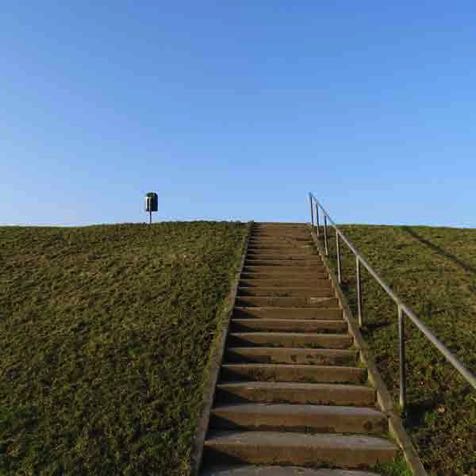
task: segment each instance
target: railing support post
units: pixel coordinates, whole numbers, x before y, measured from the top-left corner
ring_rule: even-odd
[[[405,345],[405,338],[404,313],[401,307],[402,306],[398,306],[398,322],[399,344],[399,378],[400,382],[399,389],[399,402],[402,412],[404,413],[406,409],[406,378]]]
[[[340,248],[339,235],[337,231],[337,229],[335,233],[336,239],[336,251],[337,269],[337,273],[338,283],[342,285],[342,276],[341,261]]]
[[[360,329],[363,325],[363,310],[362,287],[361,280],[360,261],[357,255],[356,257],[356,286],[357,302],[357,306],[358,322]]]
[[[327,217],[325,213],[324,214],[324,239],[325,255],[328,256],[328,246],[327,229]]]
[[[317,236],[319,239],[320,235],[320,231],[319,214],[319,207],[316,201],[315,205],[316,219],[316,230]]]
[[[310,208],[311,212],[311,226],[314,227],[314,213],[313,202],[313,198],[311,193],[309,193]]]

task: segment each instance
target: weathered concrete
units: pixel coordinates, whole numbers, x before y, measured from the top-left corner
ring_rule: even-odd
[[[362,383],[366,378],[366,370],[358,367],[310,365],[306,364],[268,364],[258,363],[228,364],[222,364],[221,371],[222,380],[232,381],[236,380],[259,381],[298,382],[321,383]]]
[[[321,349],[297,348],[255,347],[228,347],[226,351],[225,360],[228,362],[270,363],[276,363],[330,365],[349,365],[357,363],[358,353],[356,350],[342,349]]]
[[[297,347],[320,348],[341,349],[348,348],[352,343],[352,339],[349,335],[343,334],[325,334],[278,332],[244,332],[234,333],[230,333],[228,341],[230,346],[253,346],[260,345],[282,347]]]
[[[277,288],[296,287],[308,287],[313,289],[317,287],[321,289],[325,288],[328,289],[332,289],[332,282],[327,278],[318,278],[314,277],[310,279],[303,278],[299,277],[289,278],[284,281],[279,278],[260,278],[252,277],[240,280],[240,285],[244,287],[260,287],[260,286]]]
[[[292,308],[297,307],[309,307],[313,308],[320,307],[338,307],[338,299],[334,297],[286,297],[268,296],[264,297],[250,296],[251,297],[238,296],[236,301],[238,306],[261,307],[265,306],[288,307]]]
[[[247,266],[249,265],[269,267],[285,267],[289,270],[290,269],[304,269],[309,268],[315,270],[319,270],[324,271],[325,269],[323,264],[321,260],[316,256],[314,257],[309,257],[305,259],[295,260],[297,259],[265,259],[252,257],[248,257],[245,262]]]
[[[294,271],[289,270],[285,267],[263,267],[245,266],[242,275],[242,279],[259,278],[279,279],[283,281],[290,279],[306,279],[310,281],[322,279],[328,279],[328,274],[324,271],[309,269],[305,269],[298,273]]]
[[[311,254],[307,252],[303,251],[299,252],[283,249],[279,251],[259,250],[253,249],[248,251],[247,258],[250,259],[256,259],[270,261],[268,260],[277,261],[296,261],[299,263],[303,261],[307,261],[311,258],[316,260],[322,265],[322,261],[317,254]]]
[[[246,318],[242,319],[233,319],[231,322],[231,329],[235,332],[260,331],[271,332],[303,332],[307,333],[328,332],[340,333],[341,332],[347,332],[348,328],[347,322],[342,319],[337,320],[299,319],[281,319],[259,318]]]
[[[375,408],[376,398],[375,390],[367,384],[367,369],[357,366],[358,351],[343,315],[342,307],[325,263],[315,249],[309,231],[298,225],[253,225],[228,333],[227,342],[209,422],[209,428],[204,446],[203,474],[255,476],[287,475],[332,476],[368,476],[372,473],[350,472],[346,468],[371,468],[376,462],[393,460],[398,448],[387,439],[375,435],[386,435],[388,428],[387,416]]]
[[[241,284],[238,293],[239,296],[262,296],[285,297],[334,297],[334,292],[330,286],[324,287],[316,287],[302,286],[298,287],[294,286],[284,287],[269,286],[251,287],[244,286]]]
[[[316,432],[325,433],[346,433],[383,434],[387,429],[387,420],[385,415],[376,409],[361,407],[317,405],[305,404],[287,404],[243,403],[241,404],[230,404],[217,406],[213,409],[211,422],[214,428],[229,429],[241,429],[275,431],[283,430],[290,431]]]
[[[255,464],[269,464],[272,460],[273,464],[313,466],[333,466],[337,464],[342,468],[369,468],[380,462],[387,462],[392,460],[396,457],[398,450],[396,446],[387,439],[365,435],[318,434],[259,431],[211,431],[205,443],[205,456],[215,462],[232,460]]]
[[[338,405],[373,406],[375,402],[375,390],[367,386],[361,385],[329,384],[286,382],[227,382],[217,384],[217,393],[218,401],[238,402],[242,401],[272,403],[304,403]]]
[[[292,466],[248,466],[243,466],[220,468],[212,468],[204,472],[202,476],[378,476],[378,473],[348,470],[324,469],[315,469]]]
[[[313,308],[291,308],[269,307],[243,307],[235,306],[233,317],[236,318],[252,318],[295,319],[317,319],[322,320],[326,319],[333,320],[338,318],[342,318],[342,311],[339,307]]]

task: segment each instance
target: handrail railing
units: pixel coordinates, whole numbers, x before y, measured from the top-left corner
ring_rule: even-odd
[[[323,228],[324,254],[329,256],[328,239],[328,223],[335,230],[337,277],[340,285],[342,281],[342,274],[340,244],[341,239],[355,256],[356,262],[357,315],[360,328],[363,324],[363,316],[361,274],[361,264],[384,290],[397,306],[399,341],[399,402],[403,411],[406,406],[406,374],[405,341],[404,334],[405,316],[409,318],[412,322],[445,358],[462,376],[472,387],[476,390],[476,378],[460,361],[433,333],[401,299],[379,275],[372,267],[351,241],[347,238],[313,194],[309,193],[311,212],[311,226],[316,229],[317,238],[321,238],[320,221],[320,210],[323,216]]]

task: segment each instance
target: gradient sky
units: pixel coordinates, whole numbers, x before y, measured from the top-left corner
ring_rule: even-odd
[[[339,222],[476,226],[476,2],[472,1],[260,0],[174,1],[4,0],[0,12],[0,224],[78,224],[145,221],[142,198],[145,191],[159,191],[160,220],[219,219],[307,221],[306,193],[312,189]]]

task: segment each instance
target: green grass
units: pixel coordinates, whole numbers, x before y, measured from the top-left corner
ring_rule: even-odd
[[[202,391],[213,340],[223,322],[221,311],[239,262],[245,226],[237,223],[165,223],[154,225],[120,225],[79,228],[32,228],[0,227],[0,474],[139,474],[188,475],[192,445],[202,402]]]
[[[349,225],[341,227],[377,271],[456,356],[472,371],[476,372],[476,229]],[[434,475],[476,475],[476,393],[442,357],[412,324],[407,320],[406,330],[408,366],[408,395],[409,405],[405,423],[427,470]],[[379,370],[396,401],[398,393],[398,363],[397,312],[396,307],[365,270],[363,276],[365,324],[363,334],[377,362]],[[343,257],[344,289],[355,314],[355,261],[347,250]],[[332,239],[331,254],[335,254],[335,245]]]
[[[405,461],[402,457],[400,457],[393,462],[387,463],[380,463],[375,466],[372,470],[377,472],[381,476],[412,476],[412,472],[408,467]]]

